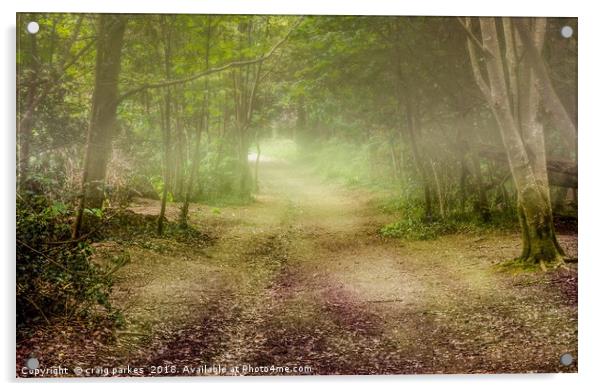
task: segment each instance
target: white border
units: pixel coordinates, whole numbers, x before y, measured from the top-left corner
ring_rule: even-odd
[[[61,12],[111,12],[140,13],[228,13],[267,14],[322,14],[379,15],[388,14],[411,15],[473,15],[484,16],[488,15],[501,16],[577,16],[583,7],[578,6],[578,1],[566,1],[550,0],[542,4],[517,0],[506,0],[493,3],[473,0],[447,1],[443,0],[429,1],[367,0],[344,1],[322,0],[306,0],[293,2],[280,0],[176,0],[161,1],[157,0],[137,1],[106,0],[94,2],[87,2],[79,0],[56,0],[50,1],[22,0],[13,8],[18,11]]]
[[[291,378],[199,379],[155,379],[111,381],[110,387],[131,388],[135,382],[152,389],[163,389],[168,381],[178,387],[244,389],[258,390],[277,389],[297,390],[318,387],[361,389],[369,387],[404,389],[420,389],[505,390],[530,387],[543,387],[547,390],[587,389],[600,382],[599,375],[600,325],[599,302],[602,273],[598,226],[602,219],[600,212],[600,201],[601,136],[602,126],[599,120],[602,86],[600,82],[600,44],[602,20],[592,1],[554,1],[530,2],[523,0],[482,1],[454,0],[425,1],[363,0],[352,1],[312,0],[294,1],[276,0],[99,0],[92,2],[69,0],[21,0],[16,4],[9,0],[1,3],[3,58],[0,62],[4,90],[0,95],[0,107],[5,126],[1,133],[2,165],[0,182],[3,188],[0,215],[2,226],[1,238],[5,256],[3,260],[5,280],[1,290],[4,303],[0,325],[4,343],[0,363],[2,379],[9,387],[73,389],[83,387],[105,391],[108,382],[94,381],[26,381],[14,382],[14,240],[15,84],[15,11],[62,12],[189,13],[330,14],[355,14],[374,15],[385,14],[418,15],[579,16],[579,105],[580,207],[579,338],[579,374],[551,375],[407,376]]]

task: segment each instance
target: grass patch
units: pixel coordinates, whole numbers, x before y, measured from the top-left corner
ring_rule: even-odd
[[[513,275],[517,275],[522,273],[526,273],[541,272],[542,270],[541,266],[537,263],[534,263],[521,258],[516,258],[504,261],[494,266],[494,269],[499,272],[506,273]]]

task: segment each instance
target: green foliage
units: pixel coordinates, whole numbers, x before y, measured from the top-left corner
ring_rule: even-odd
[[[225,140],[219,140],[207,146],[207,152],[204,156],[200,166],[198,182],[198,186],[193,198],[197,202],[203,201],[217,206],[235,204],[245,204],[251,200],[241,197],[238,191],[241,169],[239,161],[233,152],[233,146],[228,144]]]
[[[165,187],[165,183],[162,176],[158,175],[157,175],[150,177],[149,180],[158,196],[161,197],[162,194]],[[173,202],[174,198],[172,192],[168,191],[167,194],[167,201],[169,202]]]
[[[19,197],[17,201],[17,223],[16,227],[17,249],[17,287],[17,324],[33,324],[51,320],[56,317],[78,318],[82,319],[100,316],[116,320],[119,314],[110,306],[109,297],[112,283],[111,274],[116,265],[124,264],[124,258],[117,257],[104,266],[93,262],[93,249],[88,241],[71,241],[69,219],[71,212],[64,203],[52,203],[42,197],[33,197],[25,199]]]
[[[110,219],[105,220],[99,231],[99,238],[104,241],[108,241],[123,245],[137,245],[143,248],[152,249],[161,252],[168,248],[162,243],[157,243],[156,239],[167,240],[173,240],[180,243],[185,243],[190,246],[202,246],[211,241],[212,237],[205,232],[200,231],[191,225],[183,227],[178,222],[172,221],[165,221],[164,227],[164,231],[162,235],[157,235],[157,215],[152,215],[138,214],[126,209],[118,209],[110,211],[112,215]]]
[[[233,195],[238,177],[239,172],[238,167],[238,162],[234,157],[228,156],[222,157],[217,153],[210,153],[203,162],[201,169],[200,183],[202,183],[202,187],[200,190],[200,198],[213,202],[227,198],[229,195]]]
[[[332,139],[324,143],[321,147],[312,146],[305,148],[302,156],[306,156],[314,166],[317,173],[323,175],[325,179],[337,181],[349,186],[357,186],[362,185],[384,187],[390,188],[395,187],[395,183],[391,179],[391,170],[384,160],[379,157],[379,147],[376,143],[372,143],[360,145],[352,142],[347,142],[336,139]]]
[[[98,208],[87,208],[83,211],[88,214],[97,218],[102,218],[103,214],[103,213],[102,209]]]
[[[389,197],[378,201],[376,207],[384,212],[398,217],[398,220],[386,225],[378,231],[381,236],[391,238],[399,238],[407,240],[431,240],[443,235],[466,233],[483,233],[493,230],[512,231],[517,229],[516,222],[517,217],[514,211],[497,211],[491,215],[491,219],[486,222],[480,219],[478,215],[471,212],[450,214],[443,218],[437,216],[429,221],[425,216],[423,200],[414,199],[407,197]]]

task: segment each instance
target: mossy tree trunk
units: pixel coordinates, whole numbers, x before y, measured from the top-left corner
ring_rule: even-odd
[[[545,18],[537,18],[531,21],[529,28],[530,35],[521,39],[509,18],[504,18],[503,22],[507,56],[510,61],[509,67],[512,71],[508,75],[516,81],[510,83],[510,92],[514,100],[514,114],[518,119],[521,134],[524,145],[529,154],[529,159],[536,182],[535,186],[525,189],[519,198],[518,211],[520,218],[524,220],[523,235],[523,251],[521,255],[521,259],[528,262],[540,262],[544,265],[551,260],[553,262],[563,256],[564,252],[557,241],[553,223],[553,215],[547,170],[547,161],[543,128],[542,124],[539,119],[540,95],[530,59],[526,57],[520,62],[515,59],[516,54],[525,56],[526,47],[524,39],[528,38],[539,57],[543,47],[547,23]]]
[[[500,38],[494,18],[479,18],[482,42],[478,49],[484,58],[487,80],[483,77],[476,44],[468,38],[468,49],[476,81],[488,102],[499,126],[517,193],[517,207],[522,233],[523,250],[519,259],[527,265],[539,264],[545,269],[546,265],[557,265],[563,262],[563,252],[558,243],[554,229],[547,172],[545,145],[543,127],[538,119],[540,105],[539,92],[536,86],[529,61],[516,61],[520,58],[524,59],[525,46],[519,37],[513,22],[508,19],[503,20],[503,39],[506,52],[503,58],[501,52]],[[529,20],[529,43],[541,49],[545,33],[545,19]],[[467,28],[470,29],[470,19],[467,19]]]

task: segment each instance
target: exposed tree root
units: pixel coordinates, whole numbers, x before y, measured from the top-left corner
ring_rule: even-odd
[[[550,260],[539,259],[533,256],[520,257],[505,261],[496,266],[502,271],[517,273],[524,272],[534,272],[539,270],[546,272],[560,268],[567,268],[565,257],[558,255],[554,259]]]

